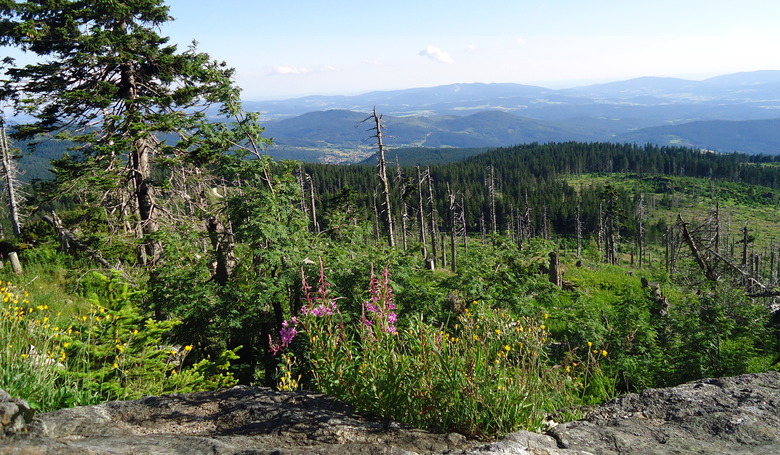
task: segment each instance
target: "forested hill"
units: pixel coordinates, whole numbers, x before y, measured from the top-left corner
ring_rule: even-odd
[[[590,173],[634,172],[640,174],[666,174],[684,176],[714,178],[775,187],[778,183],[776,170],[771,167],[772,163],[780,163],[780,156],[768,155],[750,155],[738,153],[723,154],[706,152],[686,147],[659,146],[652,144],[641,146],[627,143],[597,142],[572,142],[532,143],[492,149],[406,148],[392,149],[388,154],[389,161],[398,163],[402,166],[416,165],[469,166],[473,165],[523,168],[536,177],[546,177],[550,175],[572,175]],[[377,165],[375,155],[360,164]],[[454,164],[460,161],[464,164]]]
[[[703,178],[726,185],[751,185],[751,190],[727,190],[741,197],[764,198],[769,203],[775,200],[780,181],[780,161],[777,157],[736,154],[723,155],[676,147],[641,146],[624,144],[566,142],[542,144],[535,143],[502,148],[467,158],[463,161],[420,168],[390,166],[401,198],[414,212],[420,191],[432,198],[440,215],[445,219],[454,216],[451,209],[453,203],[462,206],[465,229],[472,232],[485,231],[487,226],[494,223],[499,230],[516,229],[519,216],[531,232],[573,236],[577,206],[581,211],[581,221],[586,232],[594,232],[599,222],[599,206],[604,200],[605,191],[614,191],[622,214],[633,214],[639,197],[634,188],[605,189],[604,185],[593,182],[574,184],[569,181],[578,175],[598,173],[629,173],[638,181],[643,179],[647,191],[657,194],[669,208],[677,188],[671,178]],[[327,214],[334,210],[343,210],[347,203],[366,212],[375,211],[376,169],[371,166],[340,166],[316,164],[307,164],[302,168],[311,178],[319,199],[319,213]],[[424,187],[426,174],[431,176],[431,197]],[[626,235],[633,235],[629,222]],[[491,200],[489,187],[494,190]],[[767,187],[767,192],[756,188]]]

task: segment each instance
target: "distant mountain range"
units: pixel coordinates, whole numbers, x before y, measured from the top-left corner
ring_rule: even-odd
[[[609,141],[688,146],[722,152],[780,154],[780,71],[759,71],[720,76],[700,81],[671,78],[648,77],[560,90],[517,84],[456,84],[437,87],[367,93],[353,96],[313,96],[287,100],[243,103],[248,110],[262,112],[267,136],[275,139],[269,153],[279,158],[337,162],[361,160],[372,153],[373,140],[367,123],[361,123],[374,107],[382,114],[387,136],[385,142],[389,147],[496,147],[528,142],[576,141]]]

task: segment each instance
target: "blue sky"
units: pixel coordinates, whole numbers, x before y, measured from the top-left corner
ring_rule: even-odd
[[[726,73],[780,68],[780,2],[769,0],[468,0],[387,0],[383,1],[321,0],[167,0],[175,21],[164,26],[161,32],[184,47],[195,38],[200,49],[235,68],[245,99],[260,100],[288,98],[313,94],[354,94],[372,91],[471,82],[514,82],[555,88],[643,76],[666,76],[700,79]]]

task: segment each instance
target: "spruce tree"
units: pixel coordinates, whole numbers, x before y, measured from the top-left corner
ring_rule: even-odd
[[[82,211],[80,220],[90,220],[92,226],[105,226],[114,237],[123,232],[126,238],[140,239],[138,257],[141,264],[155,264],[162,250],[158,234],[164,217],[176,214],[166,209],[159,195],[162,187],[172,188],[175,177],[186,174],[183,169],[202,168],[228,149],[243,143],[256,151],[262,143],[255,117],[243,115],[238,104],[238,90],[232,83],[233,70],[197,51],[194,44],[182,53],[157,31],[172,18],[162,0],[83,1],[79,0],[35,0],[24,2],[3,2],[0,6],[0,44],[19,48],[40,58],[37,63],[21,66],[10,64],[3,96],[15,100],[17,109],[35,117],[36,121],[20,128],[17,136],[28,138],[56,137],[74,142],[71,153],[54,163],[55,185],[51,193],[53,198],[68,197],[71,201],[91,208]],[[237,128],[209,123],[204,115],[211,107],[236,120]]]

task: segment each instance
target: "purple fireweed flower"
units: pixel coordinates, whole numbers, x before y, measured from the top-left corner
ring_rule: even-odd
[[[365,301],[365,307],[367,311],[372,313],[376,313],[380,312],[379,308],[375,305],[374,304],[367,301],[366,303]]]
[[[282,347],[286,347],[290,345],[295,338],[296,335],[298,335],[298,330],[294,327],[289,327],[285,326],[279,331],[279,335],[282,339],[281,344]]]
[[[393,325],[394,325],[397,320],[397,317],[396,313],[393,312],[389,314],[387,320],[388,324]]]

